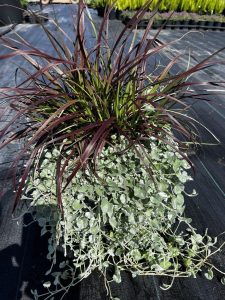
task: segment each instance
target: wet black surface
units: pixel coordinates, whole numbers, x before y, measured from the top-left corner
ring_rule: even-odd
[[[39,228],[35,224],[31,226],[22,228],[21,221],[16,221],[11,219],[12,197],[12,191],[8,182],[5,178],[6,171],[10,162],[18,149],[19,145],[13,145],[11,149],[1,152],[0,161],[1,184],[6,183],[5,189],[8,190],[0,202],[0,300],[24,300],[33,299],[29,289],[41,289],[42,281],[46,280],[43,275],[48,269],[48,262],[45,257],[47,244],[46,237],[40,238]],[[225,231],[225,184],[224,180],[225,170],[225,96],[211,97],[209,102],[196,102],[192,114],[197,116],[199,121],[209,128],[220,140],[220,144],[216,146],[203,146],[198,155],[191,157],[197,170],[192,185],[197,191],[199,195],[186,201],[186,215],[192,218],[194,225],[202,234],[207,227],[212,237]],[[113,285],[114,296],[120,296],[121,300],[179,299],[216,300],[225,299],[225,288],[215,279],[208,281],[202,277],[195,279],[176,279],[173,286],[169,291],[161,291],[160,286],[162,279],[155,277],[140,277],[133,280],[124,272],[122,285]],[[225,45],[225,32],[186,33],[185,31],[164,30],[160,35],[160,39],[165,42],[178,39],[174,49],[183,53],[179,65],[173,72],[177,72],[181,67],[185,69],[189,50],[199,61]],[[72,289],[66,299],[98,300],[107,299],[104,288],[104,284],[98,273],[93,273],[88,279],[84,280],[78,288]],[[46,39],[39,25],[17,25],[16,31],[34,45],[44,50],[49,49]],[[69,36],[73,30],[71,19],[76,10],[76,5],[55,5],[45,8],[45,12],[55,13]],[[13,85],[16,66],[8,61],[0,61],[0,86]],[[223,65],[219,64],[210,69],[199,73],[194,79],[216,80],[225,80],[225,70]],[[110,30],[112,39],[124,25],[119,21],[110,21]],[[225,268],[225,256],[221,254],[216,257],[223,268]],[[26,64],[18,57],[10,60],[24,66]],[[210,139],[205,131],[201,129],[203,142]],[[221,52],[216,58],[225,62],[225,52]],[[161,64],[165,63],[168,53],[164,52],[161,58]],[[86,28],[90,45],[92,41],[90,28]],[[98,25],[101,19],[93,11],[94,19]],[[7,51],[0,45],[1,55]],[[6,104],[2,103],[0,109]]]

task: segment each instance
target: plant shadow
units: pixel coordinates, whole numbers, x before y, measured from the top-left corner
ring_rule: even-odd
[[[51,263],[47,258],[48,240],[49,236],[46,234],[42,236],[40,235],[41,229],[36,222],[31,223],[32,221],[32,214],[26,213],[23,218],[23,223],[26,225],[32,223],[28,226],[24,226],[22,230],[21,245],[15,243],[8,246],[0,251],[0,300],[7,300],[11,299],[20,300],[29,300],[34,299],[34,297],[30,290],[37,290],[39,295],[46,293],[46,289],[43,287],[43,283],[49,279],[45,274],[50,268]],[[79,285],[71,288],[63,299],[68,300],[74,300],[79,299]],[[57,266],[64,258],[62,252],[58,251],[57,255],[58,261]],[[55,300],[61,299],[62,294],[60,294],[55,296]],[[39,298],[44,300],[47,296]],[[2,210],[0,208],[0,220]]]

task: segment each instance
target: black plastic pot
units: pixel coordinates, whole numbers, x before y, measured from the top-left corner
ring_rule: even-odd
[[[171,28],[172,30],[176,29],[176,27],[177,21],[172,21],[171,19]]]
[[[178,29],[182,28],[182,21],[178,20],[174,22],[175,28]]]
[[[193,20],[189,20],[189,24],[188,28],[191,29],[196,29],[197,25],[196,27],[196,22]]]
[[[196,27],[200,29],[202,29],[205,25],[206,22],[204,21],[199,21],[198,20],[197,25]]]
[[[166,26],[166,28],[172,29],[173,25],[173,21],[169,20],[168,19]]]
[[[97,10],[98,16],[103,17],[104,15],[105,9],[102,7],[98,7]]]
[[[185,21],[184,20],[180,20],[179,23],[179,29],[183,29],[184,27],[184,23]]]
[[[152,25],[152,28],[155,29],[161,28],[163,24],[163,20],[155,20]]]
[[[220,22],[215,22],[214,21],[213,30],[217,30],[220,26]]]
[[[115,9],[114,9],[110,11],[109,15],[109,19],[112,20],[117,19],[121,19],[121,11],[119,11]],[[103,17],[104,17],[105,9],[104,7],[99,7],[98,9],[97,7],[98,16]]]
[[[23,18],[25,23],[29,23],[33,24],[37,23],[41,24],[47,22],[48,20],[48,13],[44,13],[41,11],[37,11],[35,12],[37,13],[33,14],[29,11],[25,11],[23,14]]]
[[[2,6],[0,8],[0,26],[2,26],[10,24],[15,24],[22,23],[23,21],[23,11],[21,8],[20,1],[18,0],[0,0],[0,5],[2,5],[7,4],[5,5],[7,6]],[[8,6],[6,5],[10,5],[11,6]]]
[[[225,22],[222,22],[221,25],[220,30],[223,30],[221,31],[225,30]]]
[[[122,20],[122,11],[118,10],[116,10],[116,17],[118,20]]]
[[[139,22],[137,27],[139,28],[137,29],[146,29],[148,25],[149,21],[150,20],[148,20],[142,19],[144,20],[140,20],[140,22]]]
[[[188,28],[189,24],[189,20],[184,20],[183,23],[183,28],[186,29]]]
[[[208,21],[207,20],[206,25],[208,28],[208,29],[212,29],[214,25],[214,22],[212,21]]]
[[[121,18],[123,23],[126,25],[129,21],[131,19],[127,16],[122,16],[122,18]]]

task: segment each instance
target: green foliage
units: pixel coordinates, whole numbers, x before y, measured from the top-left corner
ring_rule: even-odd
[[[224,0],[160,0],[152,0],[149,8],[151,11],[157,8],[159,3],[159,11],[183,11],[201,13],[211,13],[209,14],[218,13],[222,13],[225,8],[225,4]],[[115,6],[120,10],[124,10],[126,9],[133,10],[141,8],[148,0],[116,0]],[[104,7],[112,4],[112,0],[91,0],[91,5],[98,7]]]
[[[225,8],[225,4],[224,0],[217,0],[216,3],[214,11],[217,13],[223,13],[223,12]]]
[[[207,14],[201,15],[185,12],[175,12],[171,15],[170,13],[163,12],[165,13],[159,13],[159,12],[153,16],[152,12],[146,12],[143,17],[143,20],[152,20],[153,17],[155,21],[160,20],[166,22],[167,18],[169,17],[171,21],[175,21],[192,20],[198,21],[225,22],[225,16],[221,15],[212,15]],[[126,11],[122,13],[122,17],[126,19],[126,17],[131,18],[134,16],[135,12],[133,11]]]
[[[112,280],[121,283],[121,271],[125,270],[131,272],[132,276],[143,275],[166,275],[174,277],[185,276],[195,276],[205,265],[210,266],[210,270],[206,274],[207,279],[211,279],[213,275],[213,268],[207,261],[208,256],[213,255],[210,251],[216,241],[211,239],[208,235],[200,236],[190,224],[191,220],[183,216],[184,208],[184,184],[191,179],[187,172],[189,166],[185,160],[179,155],[177,146],[171,139],[167,139],[174,147],[169,146],[153,138],[147,140],[137,150],[146,155],[146,160],[150,160],[153,167],[152,180],[147,174],[144,163],[137,154],[131,150],[119,155],[128,145],[126,139],[120,138],[120,145],[105,147],[101,154],[102,158],[96,167],[100,178],[93,177],[90,170],[79,171],[70,183],[69,188],[63,192],[63,217],[57,209],[56,204],[56,191],[57,187],[53,181],[57,166],[57,149],[54,153],[46,152],[40,167],[40,172],[34,174],[29,183],[27,190],[33,201],[31,206],[35,208],[35,217],[42,228],[42,234],[50,230],[51,234],[48,250],[48,258],[55,263],[56,259],[55,254],[57,246],[60,242],[66,253],[71,250],[73,254],[73,261],[72,266],[66,261],[60,264],[61,271],[53,274],[54,283],[47,282],[43,285],[48,288],[48,293],[52,296],[63,289],[62,280],[67,275],[71,280],[71,285],[88,276],[93,270],[98,269],[105,277],[110,292],[109,279],[106,275],[108,269],[113,270]],[[43,219],[43,208],[50,206],[50,214],[46,213]],[[73,171],[71,161],[65,170],[69,173]]]
[[[28,4],[28,0],[20,0],[20,3],[23,8],[26,8]]]

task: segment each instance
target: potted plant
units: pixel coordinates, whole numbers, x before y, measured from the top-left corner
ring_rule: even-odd
[[[204,28],[205,24],[206,24],[206,20],[204,15],[200,15],[197,19],[197,28],[201,28],[199,29]]]
[[[206,15],[206,26],[210,29],[212,29],[214,25],[214,21],[212,15]]]
[[[196,29],[197,21],[196,23],[197,15],[196,13],[190,13],[189,28],[190,29]]]
[[[183,22],[184,18],[182,14],[181,16],[181,13],[178,13],[170,11],[171,12],[161,13],[158,15],[162,18],[162,23],[164,23],[167,28],[174,28],[183,27]]]
[[[156,28],[161,28],[163,24],[163,20],[160,14],[158,13],[154,15],[153,28],[158,29]],[[147,19],[150,20],[151,18],[151,14]]]
[[[188,28],[188,26],[190,21],[190,17],[189,13],[185,13],[187,12],[183,13],[182,12],[182,17],[183,19],[182,24],[184,28]]]
[[[23,8],[26,8],[27,2],[28,1],[14,0],[1,0],[0,3],[1,8],[0,11],[0,25],[5,25],[15,23],[22,23],[23,21]]]
[[[180,13],[174,12],[172,12],[170,13],[171,17],[170,18],[173,23],[172,29],[174,29],[182,27],[182,24],[183,18]]]
[[[16,186],[15,209],[21,199],[28,202],[29,210],[42,228],[42,234],[49,233],[48,257],[55,265],[58,244],[64,249],[65,257],[70,252],[73,260],[60,262],[60,272],[53,272],[54,281],[42,281],[46,289],[46,297],[50,298],[59,293],[66,294],[71,286],[76,284],[96,269],[103,274],[109,295],[113,299],[110,288],[110,281],[120,283],[121,273],[124,269],[134,276],[143,275],[168,275],[171,279],[171,284],[162,286],[165,290],[171,286],[175,277],[194,276],[201,270],[205,270],[206,277],[212,278],[214,266],[209,260],[215,250],[216,239],[210,238],[207,234],[201,235],[191,226],[190,219],[183,216],[185,183],[192,178],[188,172],[192,162],[182,150],[187,145],[175,136],[176,132],[187,138],[194,137],[195,121],[186,115],[185,99],[189,100],[192,95],[190,75],[212,64],[206,59],[187,70],[171,75],[170,70],[177,63],[178,57],[172,58],[160,72],[146,69],[148,59],[155,59],[161,51],[167,49],[171,44],[163,44],[157,40],[157,35],[152,39],[146,39],[151,28],[148,26],[141,39],[135,41],[134,30],[150,5],[148,1],[135,15],[110,44],[106,28],[107,18],[103,18],[99,29],[96,33],[96,43],[92,49],[86,47],[85,34],[85,22],[89,21],[94,26],[91,16],[83,0],[79,0],[75,43],[67,34],[61,45],[46,27],[45,31],[54,50],[54,56],[27,43],[24,51],[24,40],[18,40],[15,46],[10,39],[0,38],[10,49],[10,53],[0,57],[0,60],[17,55],[20,47],[20,54],[36,71],[32,74],[25,70],[25,81],[15,88],[0,88],[5,101],[10,100],[11,105],[17,112],[1,132],[1,148],[20,138],[23,142],[23,146],[11,167],[14,172],[19,165],[20,159],[26,157],[26,163]],[[26,120],[24,127],[15,131],[11,129],[16,120],[24,115]],[[38,291],[33,291],[34,299],[38,299]],[[63,284],[70,278],[69,284]],[[181,109],[175,105],[182,104]]]
[[[113,20],[114,19],[120,19],[121,15],[121,11],[115,6],[116,4],[111,0],[100,0],[96,1],[91,1],[90,4],[93,7],[97,9],[98,15],[99,16],[103,18],[107,10],[107,7],[111,7],[111,9],[109,11],[109,16],[108,18]],[[114,3],[115,5],[114,6],[112,6]]]
[[[224,19],[221,23],[220,30],[222,30],[222,32],[225,28],[225,21]]]
[[[217,27],[219,27],[219,22],[220,24],[218,16],[214,15],[213,16],[212,14],[211,19],[213,22],[213,26],[212,30],[217,30]]]
[[[189,22],[190,18],[190,17],[189,13],[185,12],[175,12],[172,16],[173,19],[176,20],[176,24],[179,26],[180,25],[179,29],[180,28],[181,29],[185,27],[188,27]]]

